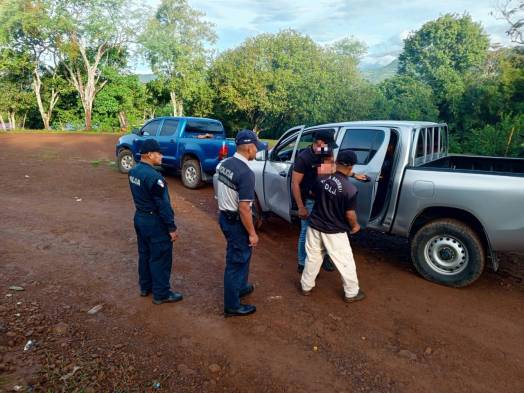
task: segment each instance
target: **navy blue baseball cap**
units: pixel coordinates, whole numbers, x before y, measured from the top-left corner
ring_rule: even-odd
[[[337,156],[336,163],[347,166],[352,166],[358,162],[357,156],[356,154],[353,150],[347,149],[343,149],[345,150],[340,150]]]
[[[257,150],[264,150],[267,146],[259,140],[255,132],[251,130],[247,129],[241,129],[237,134],[235,140],[236,145],[251,144],[255,144],[257,148]]]
[[[160,145],[159,144],[156,140],[152,139],[146,139],[143,143],[140,149],[140,154],[146,154],[152,152],[156,152],[161,153]]]

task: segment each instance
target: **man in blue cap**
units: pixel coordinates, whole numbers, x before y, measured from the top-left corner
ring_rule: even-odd
[[[140,151],[141,157],[140,161],[129,173],[129,182],[132,195],[136,208],[134,219],[134,224],[137,236],[139,259],[138,264],[140,295],[146,298],[152,291],[154,304],[171,303],[182,300],[182,294],[170,290],[170,279],[172,264],[172,256],[173,244],[177,239],[177,227],[174,220],[174,214],[169,195],[167,183],[161,174],[152,167],[161,165],[162,157],[160,147],[157,141],[153,139],[146,139],[142,145]]]
[[[259,239],[254,226],[252,214],[252,204],[255,198],[255,175],[249,167],[248,162],[254,159],[258,150],[264,149],[265,145],[259,141],[256,134],[250,130],[244,129],[238,132],[236,139],[237,150],[234,156],[222,162],[217,169],[218,175],[217,194],[218,204],[220,212],[219,223],[227,242],[226,257],[226,265],[224,275],[224,313],[225,317],[250,315],[256,311],[256,306],[240,303],[240,299],[253,292],[254,286],[248,282],[249,266],[253,248],[258,244]]]

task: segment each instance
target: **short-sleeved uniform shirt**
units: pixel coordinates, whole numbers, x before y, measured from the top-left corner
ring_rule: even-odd
[[[228,211],[237,212],[238,210],[240,201],[247,201],[252,202],[255,198],[255,176],[253,171],[249,168],[247,159],[236,152],[234,156],[223,161],[217,170],[218,174],[217,193],[218,203],[220,211]]]
[[[346,218],[346,212],[349,210],[355,210],[356,206],[356,200],[358,191],[356,187],[350,182],[346,176],[339,172],[336,173],[326,178],[321,179],[316,183],[315,190],[316,197],[314,207],[309,219],[311,227],[321,232],[330,234],[346,232],[349,232],[351,229]]]
[[[301,195],[304,202],[307,199],[314,199],[314,188],[317,181],[318,168],[321,163],[321,157],[314,153],[312,146],[299,153],[294,164],[293,170],[304,175],[302,182],[300,184]]]
[[[167,183],[163,176],[150,165],[145,163],[139,162],[135,167],[131,169],[128,175],[130,187],[136,210],[141,212],[158,215],[167,227],[170,232],[176,231],[176,227],[174,219],[174,212],[171,203]]]

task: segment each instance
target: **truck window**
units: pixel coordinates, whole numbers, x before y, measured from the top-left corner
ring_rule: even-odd
[[[291,140],[285,142],[279,146],[272,152],[271,157],[271,161],[284,162],[290,161],[297,141],[297,135],[294,135]]]
[[[372,129],[347,129],[340,147],[340,149],[351,149],[356,153],[358,161],[357,164],[364,165],[368,164],[372,159],[384,141],[385,137],[384,131]]]
[[[416,149],[416,153],[415,157],[417,158],[422,157],[425,155],[425,150],[424,141],[425,129],[421,129],[419,132],[418,140],[417,142]]]
[[[148,123],[143,127],[141,131],[142,135],[146,132],[151,136],[156,136],[158,129],[158,128],[160,124],[160,120],[155,120]]]
[[[179,121],[175,119],[165,119],[163,124],[159,135],[162,136],[169,136],[174,135],[178,127]]]
[[[208,133],[223,133],[224,131],[223,125],[219,121],[207,120],[188,120],[186,124],[185,131],[187,133],[203,134]]]

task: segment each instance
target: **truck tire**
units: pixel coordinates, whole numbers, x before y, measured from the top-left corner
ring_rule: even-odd
[[[414,266],[420,275],[430,281],[453,287],[464,287],[472,283],[479,278],[485,267],[485,253],[483,245],[477,233],[466,224],[460,221],[452,219],[439,219],[430,222],[420,228],[411,240],[411,255]]]
[[[196,189],[202,186],[203,184],[200,164],[198,160],[192,159],[186,159],[183,163],[181,174],[181,178],[184,186],[190,189]]]
[[[121,173],[126,174],[136,165],[133,155],[131,151],[127,149],[123,149],[118,153],[117,160],[118,168]]]

